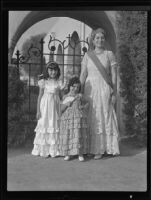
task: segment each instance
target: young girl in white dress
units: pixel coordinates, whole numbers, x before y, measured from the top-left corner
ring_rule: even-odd
[[[34,146],[32,151],[32,155],[36,156],[49,157],[47,156],[55,157],[59,155],[58,148],[58,141],[60,118],[60,93],[62,88],[63,90],[63,85],[59,79],[60,73],[60,69],[57,63],[55,62],[49,62],[46,67],[46,73],[44,78],[38,81],[39,89],[40,87],[37,105],[37,113],[36,117],[38,121],[35,130],[36,133],[34,141]]]
[[[87,101],[84,97],[81,96],[80,92],[80,88],[81,86],[80,81],[78,77],[74,77],[69,80],[68,89],[68,94],[66,94],[63,98],[63,100],[61,106],[61,112],[62,112],[60,124],[59,146],[59,150],[60,156],[65,156],[64,159],[66,161],[70,160],[71,157],[74,156],[78,155],[79,159],[79,161],[84,161],[84,157],[83,154],[87,154],[87,126],[88,128],[87,119],[87,113],[89,105]]]

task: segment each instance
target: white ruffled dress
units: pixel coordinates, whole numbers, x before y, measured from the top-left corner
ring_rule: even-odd
[[[34,146],[32,151],[32,155],[46,157],[50,155],[52,157],[59,155],[58,148],[59,131],[60,117],[60,105],[59,90],[63,88],[62,87],[61,82],[53,80],[47,80],[41,79],[38,83],[39,87],[44,88],[44,93],[41,99],[40,106],[41,117],[38,121],[35,131],[36,133],[34,141]]]

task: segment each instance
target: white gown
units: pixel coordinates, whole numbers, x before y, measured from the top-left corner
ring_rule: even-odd
[[[36,133],[34,141],[34,147],[32,151],[32,155],[39,155],[45,157],[49,155],[52,157],[59,155],[58,148],[58,137],[59,133],[60,115],[60,104],[59,91],[61,88],[61,82],[52,80],[47,80],[41,79],[38,83],[39,87],[44,88],[44,93],[41,99],[40,106],[41,117],[38,121],[35,131]]]
[[[88,119],[89,129],[89,153],[96,154],[103,154],[105,151],[106,153],[116,155],[114,154],[119,154],[119,150],[118,139],[119,134],[116,114],[113,105],[109,104],[110,95],[112,91],[112,88],[107,84],[97,68],[87,53],[86,53],[83,59],[82,64],[83,68],[85,65],[87,72],[87,76],[85,84],[84,94],[86,99],[89,100],[90,103]],[[110,66],[111,67],[115,64],[116,64],[115,58],[112,52],[110,51],[106,51],[106,50],[101,54],[97,55],[98,58],[104,66],[109,73]]]

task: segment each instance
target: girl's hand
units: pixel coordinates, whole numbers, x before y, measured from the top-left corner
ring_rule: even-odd
[[[83,97],[83,94],[81,93],[79,93],[79,97]]]
[[[83,99],[84,95],[81,93],[79,93],[78,96],[79,99]]]
[[[69,102],[65,105],[68,107],[70,107],[72,103],[73,102]]]
[[[38,121],[41,117],[41,113],[39,112],[37,112],[36,117],[36,118]]]
[[[77,100],[75,99],[80,100],[82,98],[82,94],[80,92],[75,98],[74,100]]]
[[[85,109],[89,109],[89,103],[86,103],[85,105]]]

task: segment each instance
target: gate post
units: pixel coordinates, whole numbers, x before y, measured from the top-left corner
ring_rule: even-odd
[[[17,59],[17,72],[18,80],[20,78],[19,67],[19,59],[20,53],[18,49],[16,53]]]
[[[40,62],[41,64],[40,63],[41,69],[41,74],[43,71],[43,46],[44,42],[42,37],[40,41],[41,47],[41,58]]]
[[[30,87],[31,75],[31,65],[29,63],[29,122],[30,120]]]

